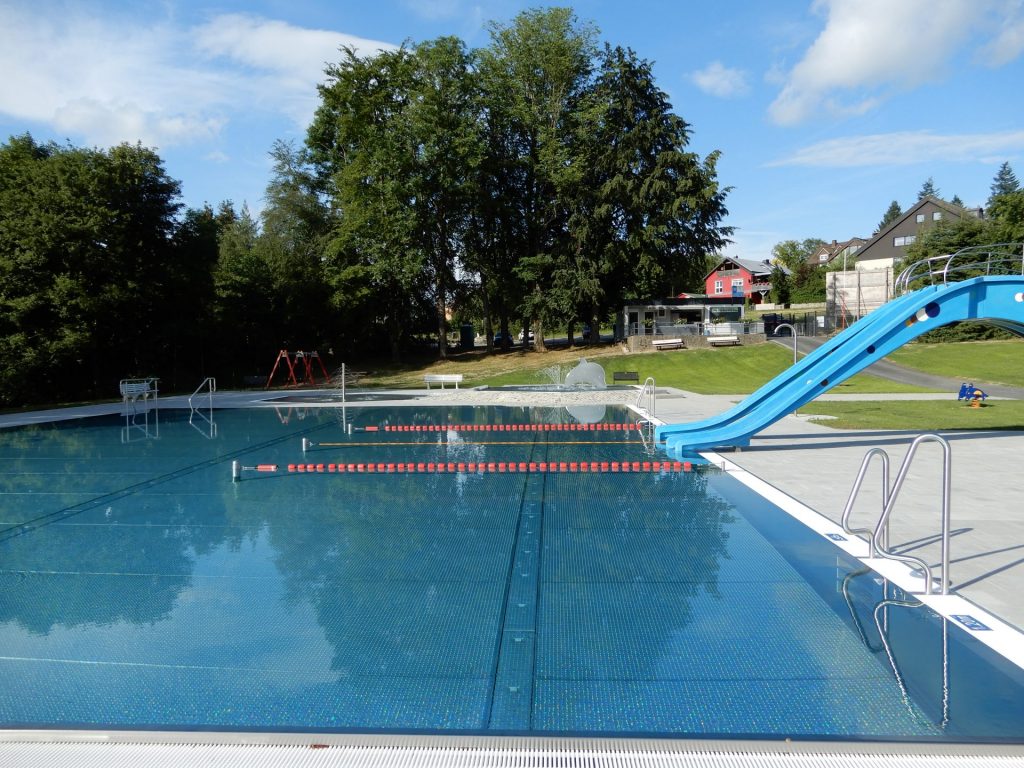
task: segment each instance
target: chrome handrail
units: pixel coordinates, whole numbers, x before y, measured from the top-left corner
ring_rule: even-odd
[[[847,534],[855,536],[865,533],[868,537],[870,557],[877,557],[878,553],[876,549],[874,534],[874,529],[866,528],[851,528],[849,522],[850,515],[871,461],[874,456],[879,456],[882,460],[882,510],[883,514],[889,500],[889,456],[883,449],[875,447],[869,450],[865,456],[841,516],[841,526]],[[888,547],[888,526],[886,526],[883,536],[884,546]]]
[[[911,283],[924,280],[929,285],[940,284],[944,285],[981,274],[988,275],[998,274],[1013,275],[1024,275],[1024,243],[998,243],[990,245],[972,246],[961,249],[952,254],[932,257],[911,264],[899,274],[894,283],[894,293],[898,296],[909,291]]]
[[[192,404],[192,399],[203,390],[207,388],[209,389],[209,395],[211,406],[212,408],[212,394],[217,391],[216,380],[214,377],[206,377],[189,397],[188,402],[190,409],[195,410]]]
[[[949,586],[950,540],[951,452],[949,444],[944,438],[935,434],[923,434],[914,439],[903,461],[884,508],[875,528],[872,539],[877,556],[917,565],[924,573],[925,583],[924,594],[931,595],[933,587],[931,567],[922,559],[908,555],[894,554],[887,549],[887,528],[889,519],[905,480],[918,446],[924,442],[938,442],[943,449],[942,501],[941,514],[941,595],[947,595]]]
[[[638,394],[635,406],[638,410],[646,410],[648,416],[652,418],[655,416],[656,402],[656,386],[654,377],[647,377]],[[643,405],[645,396],[647,401],[647,406]]]

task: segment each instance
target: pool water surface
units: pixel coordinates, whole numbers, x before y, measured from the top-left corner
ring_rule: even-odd
[[[214,412],[216,430],[198,430],[182,412],[165,410],[144,430],[115,417],[0,430],[0,720],[6,728],[197,729],[1012,741],[1024,741],[1024,673],[721,471],[704,465],[687,472],[287,473],[294,462],[479,462],[642,461],[651,459],[637,431],[384,431],[383,426],[506,425],[572,422],[565,410],[471,407],[310,409],[282,407]],[[232,462],[278,465],[281,471],[230,477]],[[628,410],[608,408],[603,423],[631,422]]]

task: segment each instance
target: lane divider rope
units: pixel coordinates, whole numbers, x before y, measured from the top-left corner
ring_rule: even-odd
[[[355,474],[423,474],[456,473],[482,474],[495,473],[675,473],[692,471],[694,465],[688,461],[570,461],[532,462],[354,462],[332,463],[292,463],[282,466],[271,464],[258,464],[254,466],[242,466],[235,461],[232,468],[232,480],[241,480],[243,471],[262,473],[296,473],[313,474],[332,473]]]

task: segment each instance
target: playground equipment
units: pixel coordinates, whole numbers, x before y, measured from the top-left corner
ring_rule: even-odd
[[[838,334],[731,409],[713,418],[687,424],[663,425],[656,430],[656,438],[670,456],[678,457],[721,446],[746,447],[753,435],[908,342],[933,329],[967,319],[982,320],[1024,336],[1024,244],[1016,243],[963,249],[952,255],[918,262],[903,272],[896,281],[897,297]]]
[[[282,360],[284,361],[288,372],[286,377],[285,384],[299,385],[296,375],[296,367],[304,376],[303,382],[309,384],[316,385],[315,374],[313,367],[314,359],[322,372],[325,385],[329,380],[329,376],[321,358],[317,351],[296,351],[293,358],[285,348],[279,352],[267,381],[265,388],[269,388]],[[282,367],[282,373],[286,369]]]
[[[981,401],[986,400],[989,395],[979,388],[976,388],[973,383],[962,383],[960,389],[958,396],[958,401],[969,401],[973,407],[980,407]]]

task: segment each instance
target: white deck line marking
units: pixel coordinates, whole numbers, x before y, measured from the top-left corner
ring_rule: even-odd
[[[840,525],[713,451],[699,454],[715,465],[721,467],[731,476],[863,563],[870,568],[919,600],[937,613],[948,619],[952,625],[988,646],[1017,666],[1024,669],[1024,634],[978,605],[956,594],[945,595],[937,594],[930,595],[918,594],[923,588],[923,577],[915,576],[909,564],[884,558],[870,558],[868,545],[865,540],[847,535]],[[990,631],[970,631],[952,616],[967,614],[988,626]],[[845,541],[838,541],[828,538],[828,533],[844,536]]]

